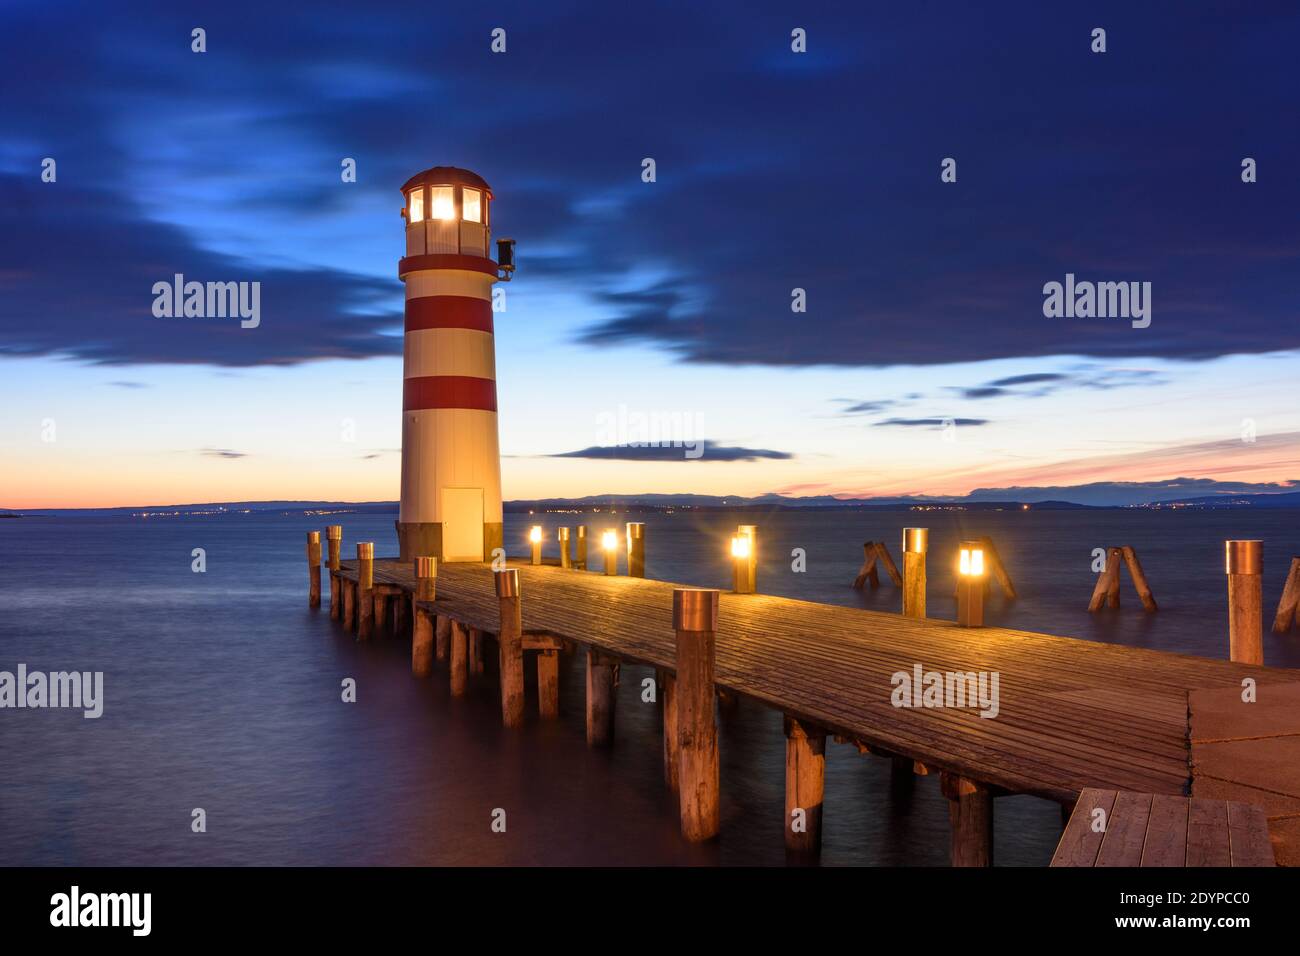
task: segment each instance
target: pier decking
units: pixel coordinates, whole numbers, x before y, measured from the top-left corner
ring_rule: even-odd
[[[1070,807],[1086,787],[1180,796],[1189,793],[1188,693],[1199,688],[1238,688],[1247,676],[1263,685],[1295,682],[1295,672],[992,627],[961,628],[952,623],[764,595],[723,593],[720,597],[716,638],[716,685],[721,693],[745,697],[781,711],[795,725],[838,737],[922,773],[939,773],[954,807],[970,795],[1033,794]],[[524,635],[550,635],[614,658],[672,674],[676,665],[672,583],[523,564],[518,569]],[[925,672],[996,672],[999,676],[998,714],[990,720],[973,707],[894,707],[892,675],[912,673],[918,664]],[[438,568],[436,604],[424,608],[474,630],[495,632],[501,615],[491,570],[486,565],[448,564]],[[374,582],[410,594],[416,587],[410,565],[392,560],[374,561]],[[338,573],[343,587],[356,580],[356,562],[343,562]],[[991,820],[990,805],[975,808]]]

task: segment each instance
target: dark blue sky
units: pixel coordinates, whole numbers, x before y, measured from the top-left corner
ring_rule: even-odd
[[[400,354],[399,185],[420,168],[445,163],[479,171],[496,189],[495,234],[519,239],[520,278],[510,290],[527,309],[527,328],[500,349],[563,341],[598,363],[602,354],[729,368],[919,367],[915,386],[821,394],[839,416],[878,412],[857,425],[1000,418],[979,405],[1010,395],[1027,402],[1073,381],[1079,394],[1161,380],[1153,370],[1111,367],[1296,349],[1300,272],[1299,7],[1275,3],[467,4],[311,3],[292,13],[273,3],[6,3],[0,39],[4,94],[0,146],[0,356],[52,359],[62,371],[99,365],[251,368]],[[149,286],[177,272],[198,280],[260,279],[267,322],[252,336],[230,324],[149,322]],[[1070,272],[1089,279],[1152,282],[1153,325],[1141,331],[1115,320],[1045,319],[1042,286]],[[786,452],[777,439],[732,428],[713,442]],[[358,183],[340,184],[341,158],[357,159]],[[58,184],[40,182],[40,161],[57,159]],[[558,454],[593,444],[586,432],[549,450]],[[792,288],[807,289],[808,313],[791,313]],[[1090,52],[1090,30],[1107,29],[1107,53]],[[939,182],[944,157],[957,159],[957,183]],[[1259,182],[1241,183],[1241,160],[1257,160]],[[492,28],[507,30],[507,53],[489,51]],[[190,30],[206,29],[208,52],[191,53]],[[792,28],[807,30],[808,53],[790,51]],[[642,158],[656,159],[657,183],[640,181]],[[917,404],[921,397],[948,396],[966,405]],[[960,376],[949,370],[980,361],[995,364]]]

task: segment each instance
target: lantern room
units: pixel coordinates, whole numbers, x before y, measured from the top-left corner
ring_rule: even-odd
[[[402,214],[406,222],[406,256],[449,254],[489,257],[491,189],[478,174],[460,168],[439,166],[421,172],[406,182],[401,189],[406,201]]]

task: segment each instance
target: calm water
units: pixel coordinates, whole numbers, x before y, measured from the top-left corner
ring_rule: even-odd
[[[409,677],[409,651],[395,640],[358,645],[322,612],[306,608],[304,533],[326,519],[268,515],[173,519],[28,519],[0,521],[0,670],[103,670],[106,708],[98,721],[60,710],[0,710],[0,864],[782,864],[784,742],[779,714],[744,704],[721,719],[723,836],[715,846],[689,849],[678,840],[675,805],[662,786],[657,712],[635,693],[644,671],[625,668],[613,750],[591,753],[585,746],[580,656],[562,676],[562,721],[537,723],[530,684],[530,723],[520,732],[503,732],[492,679],[478,680],[463,700],[450,700],[443,674],[423,683]],[[990,598],[988,623],[1160,649],[1227,656],[1222,541],[1231,536],[1264,538],[1266,614],[1275,606],[1290,556],[1300,552],[1300,522],[1294,512],[1040,512],[632,516],[647,523],[648,575],[706,586],[730,586],[723,541],[742,520],[760,524],[762,590],[815,600],[897,611],[899,592],[886,582],[876,593],[851,591],[864,539],[887,540],[895,557],[903,525],[931,527],[930,616],[952,617],[952,579],[940,560],[964,536],[992,534],[1021,593],[1016,603]],[[891,794],[887,762],[858,756],[852,747],[829,747],[823,864],[945,864],[948,811],[933,779],[920,778],[912,795]],[[995,850],[999,864],[1045,864],[1060,830],[1057,807],[1031,797],[998,800]],[[1135,545],[1162,610],[1144,614],[1125,576],[1122,610],[1088,615],[1093,547]],[[396,553],[392,515],[343,515],[346,557],[357,540],[376,540],[378,553]],[[1300,636],[1267,635],[1268,663],[1300,667]],[[528,524],[577,524],[576,516],[509,516],[506,541],[522,544]],[[340,680],[356,678],[359,702],[340,702]],[[488,824],[495,807],[507,810],[507,833],[493,834]],[[207,833],[190,832],[191,809],[207,810]],[[191,549],[206,549],[207,573],[191,572]],[[791,572],[789,553],[806,549],[807,573]],[[592,534],[614,521],[587,515]]]

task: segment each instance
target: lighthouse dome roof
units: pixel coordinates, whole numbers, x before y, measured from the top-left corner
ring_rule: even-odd
[[[403,194],[415,186],[432,185],[455,185],[468,186],[483,190],[490,194],[491,190],[486,181],[476,173],[462,168],[447,166],[435,166],[414,175],[401,187]]]

